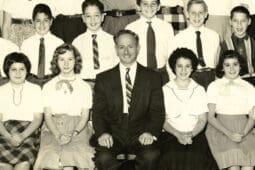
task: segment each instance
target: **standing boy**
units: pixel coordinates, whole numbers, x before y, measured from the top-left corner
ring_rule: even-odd
[[[252,37],[248,35],[247,30],[251,22],[250,14],[247,8],[243,6],[236,6],[231,10],[230,17],[230,23],[233,32],[231,36],[227,37],[222,44],[222,48],[221,50],[222,52],[226,50],[234,50],[238,52],[243,58],[245,62],[245,65],[242,71],[242,74],[245,74],[244,77],[250,77],[254,73],[255,65],[255,41]]]
[[[160,0],[137,0],[137,4],[141,14],[140,18],[126,26],[126,29],[132,30],[139,36],[140,40],[141,47],[140,52],[138,56],[137,61],[144,66],[146,66],[155,70],[160,70],[165,67],[169,56],[172,51],[173,47],[173,40],[174,34],[172,26],[167,22],[160,19],[156,16],[157,11],[159,11],[160,7]]]
[[[31,68],[31,73],[35,75],[37,79],[44,79],[46,75],[50,75],[51,73],[50,66],[51,66],[50,62],[53,57],[54,52],[57,47],[63,43],[63,41],[59,38],[58,38],[50,32],[50,28],[52,24],[53,18],[51,11],[48,5],[44,4],[39,4],[34,7],[33,14],[32,13],[33,24],[36,31],[36,34],[29,38],[23,41],[23,42],[21,46],[21,51],[26,54],[29,58],[31,62],[32,67]]]
[[[112,67],[118,63],[118,59],[114,50],[114,45],[113,36],[102,30],[101,25],[103,21],[104,17],[103,13],[104,9],[103,5],[100,1],[96,0],[85,0],[82,5],[83,15],[82,17],[84,22],[87,26],[87,31],[75,38],[72,44],[80,51],[82,57],[83,63],[83,68],[81,72],[81,76],[83,79],[94,80],[96,76],[96,74]]]
[[[199,65],[197,70],[193,73],[192,78],[207,89],[208,84],[215,79],[214,69],[218,61],[219,49],[219,42],[220,44],[219,36],[216,32],[204,26],[204,23],[208,15],[208,9],[206,3],[202,0],[190,0],[187,5],[187,15],[189,23],[188,28],[176,35],[175,39],[175,43],[177,47],[185,47],[190,49],[194,51],[197,55],[199,61]]]

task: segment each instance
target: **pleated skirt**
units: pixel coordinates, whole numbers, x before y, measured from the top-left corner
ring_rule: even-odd
[[[63,145],[59,145],[56,140],[55,137],[47,127],[46,125],[43,125],[41,135],[41,143],[40,148],[36,162],[34,168],[35,170],[44,168],[53,169],[61,169],[64,167],[70,166],[80,168],[86,168],[90,170],[94,169],[94,163],[92,159],[95,153],[94,148],[89,145],[89,140],[92,134],[92,129],[87,126],[87,127],[80,132],[77,136],[73,137],[70,143]],[[72,133],[79,121],[81,117],[79,116],[55,115],[53,118],[55,124],[59,130],[63,133]]]
[[[218,130],[209,124],[208,125],[206,132],[206,136],[208,140],[209,146],[215,159],[216,160],[219,167],[221,169],[227,168],[233,166],[255,166],[255,136],[252,130],[248,135],[246,135],[240,143],[238,143],[231,141],[228,137]],[[233,132],[242,133],[246,124],[248,120],[247,116],[245,115],[217,115],[217,119],[228,129]]]
[[[23,141],[21,145],[17,147],[13,146],[6,140],[4,136],[0,135],[0,162],[14,165],[25,161],[29,162],[32,166],[36,158],[38,152],[39,144],[40,139],[39,130],[37,130],[34,132],[28,137]],[[17,133],[21,133],[28,127],[31,122],[27,121],[22,121],[10,120],[4,122],[4,125],[8,132],[12,134]]]

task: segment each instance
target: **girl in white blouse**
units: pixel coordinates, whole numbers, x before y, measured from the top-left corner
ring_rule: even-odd
[[[91,136],[91,129],[88,128],[89,111],[92,104],[92,91],[89,85],[76,75],[81,72],[81,57],[77,50],[72,45],[64,44],[56,48],[51,64],[52,64],[51,70],[57,76],[43,86],[43,102],[45,117],[45,123],[42,128],[40,149],[34,169],[60,169],[69,170],[75,167],[82,169],[86,168],[90,170],[94,169],[94,165],[92,158],[94,155],[94,149],[89,144],[89,140]]]
[[[41,124],[42,120],[42,113],[43,111],[41,101],[41,90],[39,86],[30,83],[25,80],[27,76],[30,72],[31,66],[30,62],[25,54],[19,53],[12,53],[7,55],[4,61],[4,71],[7,76],[9,80],[7,84],[2,85],[0,88],[0,101],[1,105],[0,110],[0,169],[7,170],[29,170],[31,165],[33,165],[35,158],[37,154],[39,143],[39,133],[38,129]]]
[[[255,135],[251,132],[254,125],[254,121],[252,117],[253,113],[255,91],[253,86],[240,78],[240,73],[243,73],[244,63],[242,57],[236,52],[232,50],[227,50],[222,55],[216,68],[216,74],[219,78],[210,84],[207,91],[208,97],[208,103],[209,113],[208,120],[209,124],[206,133],[209,145],[213,155],[215,158],[220,169],[228,168],[230,170],[252,170],[255,165]]]
[[[176,76],[176,78],[163,86],[163,90],[166,114],[166,117],[164,125],[164,132],[161,139],[162,145],[160,166],[159,170],[208,170],[217,169],[215,162],[211,154],[205,137],[204,130],[206,123],[206,113],[208,112],[206,98],[206,94],[204,88],[198,84],[190,77],[192,72],[196,70],[198,63],[196,55],[190,50],[186,48],[178,48],[170,55],[169,64]]]

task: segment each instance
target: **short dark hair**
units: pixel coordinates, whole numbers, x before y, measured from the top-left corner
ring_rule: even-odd
[[[73,53],[75,60],[74,73],[80,73],[82,68],[82,60],[81,56],[79,52],[73,45],[65,43],[56,48],[56,49],[53,56],[51,63],[51,70],[53,75],[58,75],[60,72],[61,71],[58,65],[58,59],[59,55],[64,54],[68,51],[74,52]]]
[[[216,76],[220,78],[223,77],[224,73],[223,68],[223,64],[226,59],[237,59],[240,65],[240,70],[239,75],[244,75],[245,73],[245,69],[246,71],[245,66],[246,68],[245,62],[243,58],[237,51],[231,50],[227,50],[223,52],[219,59],[219,61],[216,67]]]
[[[118,41],[117,43],[119,37],[122,35],[127,34],[131,35],[132,36],[133,36],[136,41],[136,45],[140,44],[139,43],[139,39],[138,35],[134,32],[130,30],[126,29],[122,29],[124,30],[121,30],[115,34],[113,38],[114,38],[115,45],[117,45]]]
[[[43,13],[49,17],[51,20],[53,17],[51,10],[48,5],[44,4],[38,4],[34,7],[32,15],[32,19],[35,20],[37,14],[39,13]]]
[[[187,4],[187,11],[189,11],[192,5],[195,4],[199,4],[203,5],[204,8],[207,13],[208,11],[208,7],[204,0],[189,0]]]
[[[191,50],[187,48],[177,48],[177,49],[173,51],[168,60],[168,63],[174,74],[176,74],[176,64],[178,59],[181,58],[189,59],[191,62],[193,73],[197,68],[198,64],[198,60],[196,54]]]
[[[139,7],[142,0],[137,0],[137,5],[139,5]],[[159,5],[160,4],[160,0],[157,0],[157,4]]]
[[[232,19],[234,15],[234,13],[242,13],[246,15],[249,20],[250,16],[250,13],[248,9],[246,7],[242,6],[237,6],[233,8],[230,13],[230,18]]]
[[[97,6],[101,13],[105,12],[104,11],[104,5],[98,0],[85,0],[82,4],[82,10],[83,14],[84,14],[87,7],[90,6]]]
[[[31,63],[27,56],[25,54],[17,52],[14,52],[9,54],[5,57],[3,65],[3,70],[7,77],[9,78],[9,70],[12,64],[15,63],[23,63],[25,66],[27,72],[26,77],[30,74],[31,68]]]

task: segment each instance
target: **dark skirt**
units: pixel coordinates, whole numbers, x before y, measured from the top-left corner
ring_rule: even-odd
[[[214,170],[218,169],[215,161],[209,149],[209,148],[204,132],[202,132],[194,138],[193,139],[193,143],[190,145],[183,145],[179,143],[176,137],[166,132],[164,132],[160,137],[161,149],[161,153],[159,165],[159,169],[162,170]]]
[[[4,137],[5,136],[0,135],[0,162],[14,165],[22,162],[27,161],[32,165],[34,162],[37,155],[40,138],[39,140],[39,130],[34,131],[29,137],[25,139],[21,145],[17,147],[12,146]],[[28,121],[22,121],[10,120],[3,123],[8,132],[12,133],[10,134],[17,133],[21,133],[29,126],[30,122]]]

